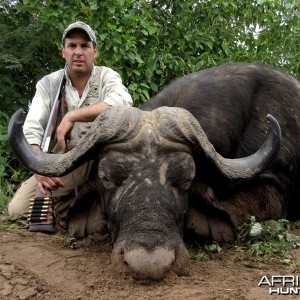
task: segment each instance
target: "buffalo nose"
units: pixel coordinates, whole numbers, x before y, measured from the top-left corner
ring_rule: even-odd
[[[153,248],[145,247],[138,245],[129,248],[127,243],[124,239],[123,241],[116,243],[112,252],[112,263],[116,272],[129,275],[138,280],[150,279],[151,280],[161,280],[166,277],[170,273],[174,273],[179,276],[188,276],[190,271],[190,260],[189,253],[183,243],[179,241],[178,244],[172,246],[161,244]]]
[[[170,268],[175,259],[175,251],[167,249],[160,247],[158,247],[150,251],[140,248],[130,250],[124,253],[124,259],[127,263],[132,272],[137,279],[145,279],[160,280],[165,277],[165,274]]]

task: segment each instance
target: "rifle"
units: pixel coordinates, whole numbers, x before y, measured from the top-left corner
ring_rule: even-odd
[[[35,196],[35,199],[30,199],[30,203],[28,216],[29,226],[29,231],[35,232],[55,233],[54,224],[54,211],[52,195],[51,191],[46,189],[46,195],[42,194],[40,190],[37,185]],[[62,117],[66,113],[65,90],[65,85],[66,81],[65,74],[66,64],[60,81],[50,113],[49,119],[46,127],[44,133],[40,147],[43,152],[50,152],[50,142],[54,138],[58,121],[58,117],[61,110]]]
[[[56,95],[53,104],[50,114],[48,122],[43,136],[42,141],[40,146],[43,152],[49,152],[49,148],[51,139],[53,139],[55,134],[55,130],[57,126],[57,122],[59,111],[64,108],[64,103],[62,103],[64,100],[64,96],[66,77],[65,79],[65,74],[64,72],[60,81]]]

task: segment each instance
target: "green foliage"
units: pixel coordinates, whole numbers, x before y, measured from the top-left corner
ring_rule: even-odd
[[[191,258],[191,259],[199,261],[201,261],[205,260],[206,256],[207,257],[205,252],[203,251],[199,251],[195,253],[194,253]]]
[[[7,8],[4,10],[0,10],[0,35],[1,33],[0,45],[0,110],[10,115],[20,107],[27,108],[29,102],[34,95],[36,81],[47,72],[55,69],[63,62],[59,55],[59,51],[49,32],[47,24],[41,24],[38,19],[34,18],[27,12],[19,9],[19,4],[11,5],[9,1],[1,1],[0,6]]]
[[[289,221],[282,219],[275,221],[256,222],[255,217],[251,217],[250,221],[238,227],[237,232],[237,239],[233,245],[234,249],[241,254],[243,258],[260,262],[265,262],[277,256],[282,257],[281,263],[289,266],[290,271],[298,270],[300,266],[300,262],[294,260],[287,251],[300,247],[300,237],[291,233]],[[206,259],[207,254],[223,252],[223,250],[219,244],[215,242],[207,243],[201,246],[197,246],[198,250],[192,255],[192,259],[200,261]]]
[[[105,1],[87,0],[60,1],[56,0],[39,1],[23,0],[16,5],[17,12],[23,15],[32,16],[31,25],[36,25],[33,31],[36,36],[46,36],[49,45],[56,45],[56,50],[60,45],[61,33],[68,24],[76,20],[82,20],[92,25],[98,37],[100,54],[97,62],[112,67],[120,73],[126,85],[129,89],[136,105],[145,101],[172,80],[185,74],[229,61],[261,61],[299,76],[299,50],[300,43],[298,38],[300,25],[299,4],[295,0],[251,1],[253,0],[239,1],[235,0],[221,1],[214,0],[202,1],[189,0],[175,1],[143,0],[109,0]],[[41,45],[45,46],[46,40],[36,40]],[[43,32],[43,28],[52,29]]]
[[[236,249],[245,253],[247,257],[259,261],[265,261],[277,255],[281,255],[286,254],[288,250],[296,248],[300,246],[300,237],[295,235],[290,232],[290,228],[289,221],[283,219],[276,221],[256,222],[254,217],[251,217],[250,222],[242,225],[238,228]]]
[[[207,257],[207,254],[214,253],[218,253],[222,252],[222,249],[220,245],[216,242],[212,242],[208,243],[207,241],[201,248],[198,244],[198,248],[199,246],[200,250],[198,250],[193,254],[191,258],[194,260],[202,261],[203,260]]]
[[[7,171],[9,156],[9,152],[7,142],[7,133],[6,128],[3,124],[7,124],[7,115],[1,112],[0,113],[0,211],[4,208],[7,203],[8,199],[8,197],[12,194],[11,191],[11,186],[7,181],[7,175],[8,175]]]
[[[281,263],[288,266],[288,270],[290,273],[294,273],[298,272],[299,274],[300,270],[300,259],[296,260],[294,260],[296,259],[290,256],[286,257],[288,258],[284,258],[281,262],[283,262]]]
[[[206,251],[218,253],[222,251],[222,249],[218,243],[217,242],[213,242],[213,243],[206,244],[205,243],[204,248]]]
[[[8,115],[0,111],[0,212],[5,210],[8,202],[13,195],[16,188],[16,183],[24,180],[28,176],[28,172],[23,167],[19,166],[17,160],[13,156],[12,152],[7,142],[7,126],[9,118]]]
[[[22,227],[24,228],[28,227],[28,223],[24,220],[23,220],[16,216],[8,216],[5,212],[1,212],[0,215],[0,231],[8,231],[8,230],[13,228],[14,227],[18,227],[18,228]]]

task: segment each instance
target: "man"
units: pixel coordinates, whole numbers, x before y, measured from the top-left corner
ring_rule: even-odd
[[[132,106],[132,100],[118,73],[109,68],[102,66],[95,66],[94,62],[98,54],[95,34],[89,25],[79,21],[69,25],[64,31],[62,39],[62,55],[66,62],[65,70],[60,70],[45,76],[36,84],[36,93],[34,97],[24,124],[24,133],[27,140],[36,151],[43,151],[40,147],[42,139],[49,117],[51,109],[59,84],[63,75],[66,77],[65,92],[65,100],[68,112],[62,118],[57,128],[55,144],[51,149],[53,153],[65,152],[75,147],[78,141],[88,130],[92,121],[108,107],[122,105]],[[71,173],[60,178],[42,176],[35,174],[22,184],[9,204],[8,209],[9,214],[23,216],[27,215],[31,201],[35,198],[36,186],[46,196],[46,189],[51,191],[54,201],[55,212],[65,218],[69,206],[75,194],[75,190],[87,183],[92,162],[88,162]],[[36,227],[33,231],[46,231]]]

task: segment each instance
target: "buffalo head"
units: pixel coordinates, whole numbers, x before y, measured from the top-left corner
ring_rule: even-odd
[[[196,119],[185,109],[170,107],[162,107],[148,112],[126,107],[110,107],[94,121],[90,130],[74,149],[64,154],[51,154],[35,152],[25,140],[22,131],[21,110],[12,117],[9,127],[9,141],[17,157],[32,172],[49,176],[60,176],[72,171],[87,160],[94,159],[98,161],[97,184],[101,209],[113,225],[114,247],[112,254],[112,261],[119,270],[128,271],[136,278],[162,279],[168,271],[172,271],[179,275],[187,275],[190,269],[189,256],[182,239],[184,217],[188,207],[188,192],[196,174],[195,157],[199,155],[211,162],[222,175],[230,180],[252,178],[261,173],[278,152],[280,144],[280,128],[276,120],[269,115],[269,127],[266,140],[258,151],[249,157],[234,159],[224,158],[215,151]]]

